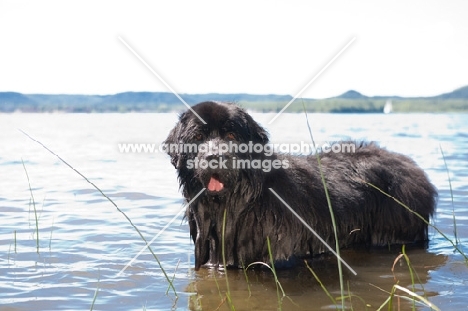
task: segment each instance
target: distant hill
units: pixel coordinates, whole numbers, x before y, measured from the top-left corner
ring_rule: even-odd
[[[438,96],[436,96],[436,98],[445,99],[468,99],[468,86],[464,86],[449,93],[442,94]]]
[[[180,111],[187,109],[175,94],[167,92],[127,92],[110,95],[24,94],[13,92],[0,92],[0,112],[52,112],[56,111],[71,112],[128,112],[132,111],[145,112],[157,112]],[[432,97],[411,97],[407,98],[395,96],[376,96],[368,97],[354,90],[348,91],[338,96],[325,99],[298,99],[299,104],[289,105],[287,112],[301,112],[304,108],[309,112],[369,113],[381,112],[386,101],[391,100],[395,112],[468,112],[468,85],[451,92]],[[208,93],[210,94],[179,94],[182,99],[190,105],[209,100],[235,102],[248,109],[266,112],[279,111],[294,97],[290,95],[278,95],[272,94],[260,95],[240,93],[233,94]]]
[[[20,107],[28,109],[28,108],[33,109],[37,103],[31,99],[27,96],[20,93],[12,92],[0,92],[0,112],[12,112],[16,110]]]
[[[353,90],[350,90],[336,97],[339,98],[356,99],[360,98],[359,99],[363,98],[367,98],[367,96],[365,96],[358,92]]]

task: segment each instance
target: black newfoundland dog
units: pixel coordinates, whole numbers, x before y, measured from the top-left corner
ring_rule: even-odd
[[[319,154],[321,169],[316,155],[297,156],[270,152],[267,132],[242,109],[234,104],[214,102],[202,102],[181,115],[178,122],[165,141],[167,150],[176,169],[185,200],[190,203],[186,215],[195,247],[195,270],[204,265],[218,265],[223,263],[222,251],[223,217],[226,210],[224,240],[225,258],[227,266],[238,267],[257,261],[271,262],[267,244],[267,236],[271,242],[272,256],[278,266],[294,264],[297,259],[305,258],[325,252],[327,248],[279,199],[272,190],[330,245],[335,246],[335,241],[331,218],[321,174],[323,172],[337,227],[338,238],[340,247],[349,247],[358,245],[373,246],[423,242],[428,240],[428,226],[418,215],[428,221],[434,212],[437,193],[425,174],[411,159],[403,155],[390,152],[371,143],[358,143],[352,153],[323,152]],[[413,212],[400,205],[392,197],[410,207]]]

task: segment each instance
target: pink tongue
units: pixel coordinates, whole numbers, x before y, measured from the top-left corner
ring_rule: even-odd
[[[223,183],[221,182],[217,179],[213,177],[211,177],[208,186],[208,190],[213,191],[217,191],[215,192],[221,191],[224,187]]]

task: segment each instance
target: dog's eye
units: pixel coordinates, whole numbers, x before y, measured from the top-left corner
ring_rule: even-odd
[[[235,140],[236,138],[235,134],[231,132],[230,132],[226,134],[226,138],[230,140]]]
[[[199,133],[195,135],[194,138],[195,140],[199,141],[203,140],[203,135]]]

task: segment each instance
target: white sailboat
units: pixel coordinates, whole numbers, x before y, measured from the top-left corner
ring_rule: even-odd
[[[383,112],[386,114],[391,113],[393,109],[391,100],[387,100],[384,107]]]

